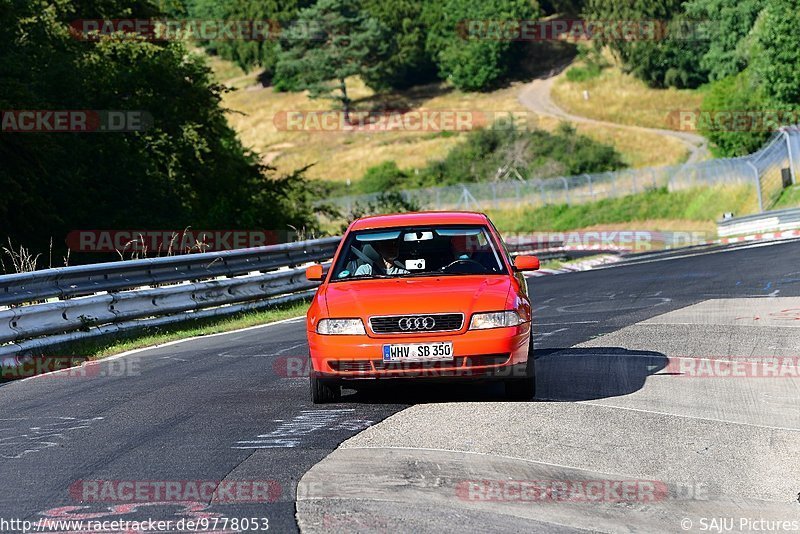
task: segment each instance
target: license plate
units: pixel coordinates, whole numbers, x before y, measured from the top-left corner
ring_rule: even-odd
[[[453,355],[452,342],[437,342],[433,343],[407,344],[392,344],[383,346],[383,362],[404,361],[414,362],[429,361],[453,361]]]

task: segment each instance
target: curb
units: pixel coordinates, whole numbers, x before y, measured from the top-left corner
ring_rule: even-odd
[[[537,277],[590,270],[598,265],[602,265],[619,262],[622,259],[616,255],[609,254],[596,258],[575,262],[565,265],[558,269],[541,269],[525,276],[528,278]]]
[[[719,239],[710,243],[703,243],[706,244],[725,244],[749,241],[776,240],[790,239],[800,237],[800,230],[791,230],[789,231],[781,231],[761,233],[751,234],[750,235]]]

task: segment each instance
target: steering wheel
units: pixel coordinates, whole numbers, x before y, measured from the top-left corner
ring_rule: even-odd
[[[485,273],[489,270],[482,264],[475,260],[471,259],[458,259],[445,266],[440,269],[443,272],[457,272],[457,269],[452,268],[462,266],[466,268],[466,272],[469,273],[475,272],[478,273]],[[469,266],[476,266],[481,270],[471,270]]]

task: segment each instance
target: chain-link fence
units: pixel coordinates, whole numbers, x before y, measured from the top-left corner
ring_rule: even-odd
[[[797,183],[800,161],[800,126],[782,128],[759,152],[744,157],[714,159],[703,162],[661,167],[643,168],[574,176],[524,180],[516,179],[407,190],[401,192],[403,197],[424,209],[444,210],[449,209],[481,210],[516,206],[522,204],[533,207],[551,204],[575,204],[639,193],[655,188],[666,187],[671,191],[723,183],[758,185],[760,211],[771,207],[788,184]],[[337,206],[348,211],[358,205],[377,201],[380,193],[367,195],[347,196],[328,199]]]

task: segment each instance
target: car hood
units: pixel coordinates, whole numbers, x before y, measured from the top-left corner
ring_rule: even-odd
[[[467,318],[472,312],[504,310],[512,281],[506,276],[454,276],[452,277],[379,279],[338,282],[327,285],[323,294],[330,317],[360,317],[365,320],[370,316],[433,313],[462,312]]]

